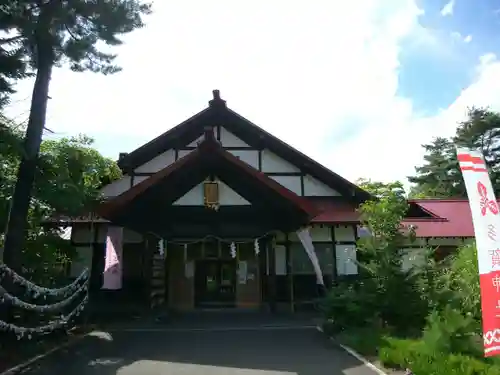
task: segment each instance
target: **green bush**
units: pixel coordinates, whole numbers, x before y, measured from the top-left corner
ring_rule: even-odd
[[[481,329],[479,324],[472,316],[472,314],[463,314],[459,311],[447,306],[441,311],[435,311],[429,316],[427,325],[424,330],[422,339],[428,349],[434,352],[449,353],[457,353],[475,356],[476,357],[482,357],[483,353],[482,342],[477,340],[478,335],[480,336]]]
[[[477,255],[477,250],[474,244],[468,244],[459,248],[457,252],[448,259],[447,266],[441,274],[438,287],[440,290],[436,295],[438,299],[437,304],[442,311],[447,305],[465,313],[471,314],[472,318],[479,322],[481,319],[481,308],[479,279]]]
[[[434,351],[427,346],[424,341],[396,339],[386,339],[387,345],[379,349],[379,359],[384,366],[392,368],[404,369],[409,368],[415,375],[500,375],[500,367],[492,365],[469,356],[452,354]]]
[[[369,281],[365,282],[347,282],[341,283],[330,291],[321,303],[320,307],[326,322],[324,327],[326,332],[331,334],[339,332],[349,327],[361,327],[372,324],[377,318],[378,314],[378,310],[373,300],[374,294],[370,293]]]
[[[349,347],[361,354],[370,357],[377,357],[379,348],[386,346],[386,341],[389,336],[389,332],[383,329],[368,326],[366,327],[352,329],[340,333],[336,336],[336,340]]]

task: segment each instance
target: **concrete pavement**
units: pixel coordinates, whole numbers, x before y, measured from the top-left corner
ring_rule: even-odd
[[[68,348],[47,357],[23,371],[24,375],[163,375],[181,374],[186,375],[327,375],[375,375],[376,373],[338,347],[311,326],[297,325],[293,326],[263,326],[229,327],[184,328],[174,327],[149,327],[101,332],[95,332]]]

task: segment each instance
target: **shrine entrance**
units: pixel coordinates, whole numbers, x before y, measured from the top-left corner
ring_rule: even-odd
[[[236,307],[236,260],[224,260],[210,259],[208,260],[199,260],[195,262],[195,273],[194,288],[195,306],[202,308],[211,308]]]

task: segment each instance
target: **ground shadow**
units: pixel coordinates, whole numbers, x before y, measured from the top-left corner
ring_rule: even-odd
[[[196,375],[227,374],[279,374],[320,375],[327,374],[374,375],[374,372],[336,346],[322,334],[313,329],[296,326],[285,328],[230,329],[194,330],[184,329],[172,330],[159,328],[155,330],[119,331],[110,333],[96,332],[69,348],[53,355],[28,368],[24,373],[32,375],[53,375],[62,374],[81,375],[176,374]]]

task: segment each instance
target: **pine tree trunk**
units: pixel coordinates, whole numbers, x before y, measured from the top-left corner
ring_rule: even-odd
[[[30,114],[24,141],[24,150],[17,174],[17,179],[12,199],[7,223],[3,257],[4,263],[17,272],[21,272],[21,253],[24,245],[27,220],[33,185],[37,168],[38,156],[42,139],[43,130],[45,125],[48,97],[48,92],[53,63],[51,45],[42,41],[37,55],[37,73],[32,95]],[[43,48],[44,43],[49,48]]]

